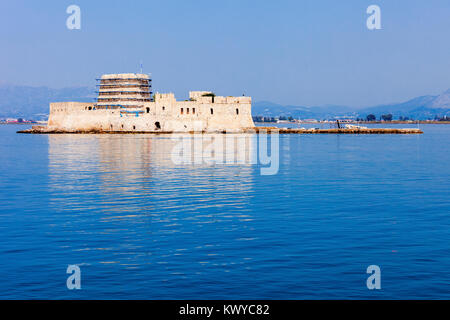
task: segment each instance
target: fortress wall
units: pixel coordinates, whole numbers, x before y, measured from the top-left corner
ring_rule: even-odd
[[[253,127],[254,125],[251,116],[251,108],[250,104],[219,104],[213,103],[205,104],[201,104],[191,101],[179,101],[174,104],[169,104],[168,120],[173,120],[171,130],[176,131],[186,131],[194,130],[194,125],[200,125],[201,130],[211,131],[224,130],[238,130],[245,127]],[[166,116],[163,110],[156,102],[157,115]]]
[[[48,123],[49,128],[61,130],[97,130],[106,129],[106,124],[116,115],[118,115],[118,111],[114,110],[94,110],[95,107],[93,103],[65,102],[59,103],[50,103],[50,113]]]
[[[89,106],[93,106],[93,103],[85,102],[58,102],[54,103],[50,103],[50,114],[67,113],[71,113],[77,111],[82,111],[89,107]]]
[[[174,94],[155,94],[155,102],[143,102],[143,107],[131,110],[140,111],[136,117],[136,113],[127,113],[125,109],[95,109],[94,103],[63,102],[50,104],[49,128],[69,131],[86,130],[125,131],[147,131],[151,132],[160,131],[167,132],[212,131],[239,131],[244,128],[255,127],[251,115],[251,97],[215,97],[215,102],[201,103],[197,101],[176,101]],[[206,98],[212,97],[201,97],[201,101]]]
[[[58,102],[54,103],[50,103],[50,112],[48,122],[48,126],[52,128],[59,128],[66,127],[68,121],[70,122],[72,118],[76,118],[77,116],[85,113],[89,107],[93,109],[93,103],[71,102]]]

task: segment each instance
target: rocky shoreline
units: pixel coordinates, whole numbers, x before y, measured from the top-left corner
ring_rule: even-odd
[[[247,128],[239,132],[230,132],[222,131],[208,132],[202,131],[201,133],[265,133],[272,134],[270,133],[287,134],[420,134],[424,133],[420,129],[412,128],[346,128],[318,129],[310,128],[312,129],[293,129],[270,127],[256,127],[252,128]],[[34,126],[30,129],[18,131],[16,133],[35,134],[171,134],[176,132],[164,131],[115,131],[93,130],[80,130],[74,131],[48,128],[44,126]],[[186,132],[192,134],[197,132]]]

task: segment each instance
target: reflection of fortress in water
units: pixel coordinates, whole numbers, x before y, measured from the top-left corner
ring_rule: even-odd
[[[77,259],[74,263],[86,264],[86,270],[100,270],[106,274],[112,270],[119,270],[125,279],[140,279],[138,275],[151,269],[157,273],[156,285],[168,279],[186,276],[189,272],[182,267],[188,257],[182,255],[194,250],[198,252],[198,263],[205,267],[211,265],[222,269],[228,266],[218,264],[213,255],[222,255],[221,239],[212,229],[234,238],[253,228],[255,217],[251,210],[257,167],[250,164],[235,164],[227,163],[212,165],[206,163],[176,164],[172,161],[173,150],[181,143],[188,145],[186,137],[193,141],[196,137],[190,134],[177,135],[176,140],[167,135],[140,135],[67,134],[63,135],[48,135],[49,148],[48,171],[49,207],[58,224],[53,221],[46,221],[68,237],[59,243],[66,250],[70,250]],[[245,151],[248,155],[254,146],[250,135],[207,134],[219,140],[234,135],[236,146],[245,146]],[[228,264],[243,264],[244,260],[229,258]],[[221,156],[226,160],[226,154],[218,150],[214,156]],[[99,288],[104,279],[111,280],[107,276],[98,280]],[[244,138],[249,144],[237,143]],[[155,283],[146,284],[152,288]]]
[[[192,193],[205,193],[205,200],[209,197],[233,197],[234,203],[246,204],[248,193],[252,192],[252,177],[255,167],[248,161],[255,147],[255,135],[246,134],[232,135],[208,135],[208,140],[203,141],[202,136],[189,135],[165,136],[131,135],[49,135],[49,169],[52,189],[57,193],[71,194],[69,193],[85,194],[87,197],[75,197],[84,201],[94,200],[104,202],[110,211],[133,211],[133,208],[120,208],[116,203],[122,197],[136,197],[135,202],[152,206],[152,198],[165,199],[169,201],[175,197],[188,197]],[[234,151],[217,148],[212,148],[211,156],[215,159],[223,159],[223,163],[210,164],[206,161],[196,161],[199,152],[198,144],[203,155],[210,150],[212,144],[222,141],[224,145],[230,142],[233,138]],[[173,154],[181,144],[184,152],[190,148],[192,163],[175,164]],[[93,180],[90,184],[98,187],[94,190],[85,190],[82,183],[84,179]],[[244,156],[247,160],[243,161]]]

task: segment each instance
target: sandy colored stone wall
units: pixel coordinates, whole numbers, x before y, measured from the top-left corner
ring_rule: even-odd
[[[155,94],[155,102],[144,102],[142,108],[126,109],[122,108],[110,109],[96,109],[94,103],[67,102],[51,103],[49,120],[48,125],[50,129],[69,131],[91,130],[120,131],[173,132],[206,131],[215,132],[224,130],[238,132],[245,128],[255,127],[251,116],[251,97],[214,97],[214,104],[211,97],[202,97],[203,92],[190,96],[194,101],[176,101],[174,94]]]

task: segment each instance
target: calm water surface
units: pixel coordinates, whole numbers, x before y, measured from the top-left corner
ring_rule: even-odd
[[[450,125],[421,125],[424,135],[280,135],[280,165],[278,175],[261,176],[259,165],[193,164],[174,164],[170,157],[174,143],[168,136],[136,135],[23,135],[14,133],[25,126],[0,125],[0,298],[13,299],[271,299],[324,299],[358,298],[381,299],[450,298],[450,147]],[[371,291],[366,288],[366,267],[379,264],[382,273],[381,290]],[[72,264],[81,266],[81,290],[66,289],[67,266]]]

